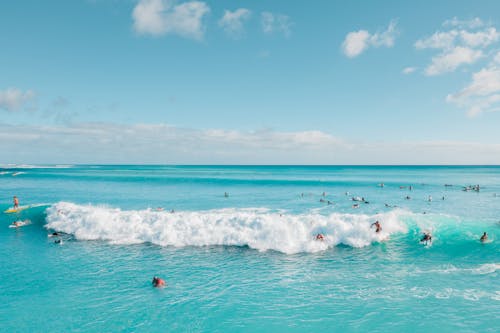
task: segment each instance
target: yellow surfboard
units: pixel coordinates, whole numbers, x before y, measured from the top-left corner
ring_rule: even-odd
[[[4,211],[4,213],[8,214],[11,213],[15,213],[31,208],[31,206],[27,205],[29,206],[21,206],[15,209],[12,207]]]

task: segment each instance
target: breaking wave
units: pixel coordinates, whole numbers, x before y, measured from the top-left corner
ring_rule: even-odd
[[[381,242],[396,233],[407,233],[407,225],[400,220],[404,216],[411,213],[402,210],[398,210],[374,215],[333,213],[329,215],[321,215],[316,213],[300,214],[290,214],[277,212],[262,208],[248,209],[239,209],[233,208],[202,211],[180,211],[174,213],[149,209],[143,210],[124,210],[104,206],[82,205],[66,202],[60,202],[47,209],[47,228],[71,234],[78,240],[102,240],[117,244],[151,243],[162,246],[207,246],[214,245],[245,246],[262,251],[273,250],[289,254],[304,252],[317,252],[342,244],[353,247],[364,247],[376,242]],[[377,220],[383,221],[383,230],[377,234],[370,225]],[[324,241],[315,240],[315,236],[320,233],[324,235]]]

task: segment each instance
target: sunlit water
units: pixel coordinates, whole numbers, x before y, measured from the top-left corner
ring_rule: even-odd
[[[10,166],[0,169],[0,199],[2,211],[12,206],[12,195],[18,195],[22,205],[37,205],[18,214],[0,214],[0,303],[0,331],[47,332],[59,331],[106,332],[310,332],[314,331],[369,332],[497,332],[500,325],[500,167],[262,167],[64,166],[39,168]],[[161,289],[152,288],[151,280],[155,274],[165,279],[168,287]],[[423,231],[432,232],[433,242],[426,246],[419,242]],[[47,237],[53,231],[64,232],[62,245],[54,243],[55,237]],[[29,219],[31,224],[18,228],[9,228],[12,221]],[[463,186],[480,184],[480,191],[463,191]],[[378,219],[383,230],[377,234],[371,224]],[[483,244],[479,240],[484,231],[488,233],[489,241]],[[324,241],[314,240],[318,232],[324,235]],[[352,201],[359,196],[369,203]]]

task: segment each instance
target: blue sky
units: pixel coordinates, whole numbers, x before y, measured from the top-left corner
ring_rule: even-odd
[[[421,1],[411,4],[401,1],[257,1],[81,0],[37,1],[15,0],[0,3],[0,149],[10,152],[1,158],[0,163],[81,163],[266,164],[500,164],[500,1]]]

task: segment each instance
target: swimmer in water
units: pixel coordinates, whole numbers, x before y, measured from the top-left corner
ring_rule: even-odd
[[[152,281],[152,285],[157,288],[162,287],[164,287],[166,284],[164,280],[160,278],[155,276]]]
[[[380,225],[379,221],[377,221],[371,225],[371,227],[374,226],[376,227],[376,233],[379,233],[382,229],[381,225]]]
[[[353,203],[352,208],[359,208],[359,204],[354,204]]]
[[[487,241],[488,239],[487,233],[485,232],[484,232],[480,239],[481,242],[483,243]]]
[[[318,233],[315,238],[317,241],[324,241],[324,235],[320,233]]]
[[[424,232],[423,236],[420,241],[421,243],[425,243],[427,246],[427,244],[432,242],[432,235],[428,232]]]

